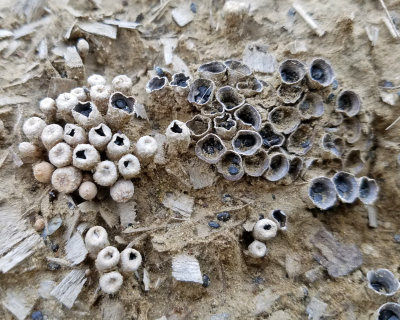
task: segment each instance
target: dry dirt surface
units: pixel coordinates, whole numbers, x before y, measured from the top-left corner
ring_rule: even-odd
[[[303,0],[297,4],[284,0],[235,2],[231,12],[223,0],[192,1],[76,0],[1,0],[0,7],[0,118],[4,126],[0,133],[0,319],[231,319],[376,319],[375,311],[385,302],[399,302],[399,293],[386,297],[367,289],[367,271],[387,268],[398,278],[400,272],[399,171],[399,122],[388,128],[400,115],[400,36],[400,1],[385,0],[391,23],[380,1],[331,1]],[[285,59],[298,59],[308,64],[315,56],[330,60],[338,83],[323,90],[325,114],[313,129],[317,146],[325,127],[334,121],[335,98],[342,89],[351,89],[359,94],[362,104],[358,118],[362,136],[356,143],[346,144],[344,155],[338,159],[327,159],[317,147],[305,156],[302,174],[293,182],[272,182],[265,179],[245,176],[238,181],[227,181],[215,167],[196,158],[194,141],[187,152],[171,160],[162,151],[155,163],[143,165],[141,174],[132,180],[136,190],[131,200],[121,204],[110,199],[108,190],[100,189],[95,201],[84,201],[76,194],[65,195],[34,179],[30,162],[22,160],[17,146],[26,139],[21,129],[25,120],[33,115],[46,119],[38,107],[40,100],[86,84],[86,78],[93,74],[103,75],[109,83],[118,74],[126,74],[133,82],[132,94],[149,118],[136,116],[119,129],[129,137],[133,146],[142,135],[150,135],[162,144],[167,126],[175,119],[186,122],[199,112],[184,99],[157,98],[146,93],[146,84],[156,73],[156,66],[169,73],[183,72],[196,80],[198,67],[205,62],[235,59],[255,65],[257,53],[263,63],[252,74],[265,84],[263,93],[248,99],[260,112],[264,124],[272,107],[279,105],[275,91],[278,85],[277,66]],[[310,206],[307,200],[307,186],[311,178],[320,175],[331,177],[336,171],[345,170],[345,156],[353,149],[359,150],[364,166],[357,176],[367,176],[376,180],[381,190],[374,205],[364,205],[359,199],[351,204],[339,203],[326,212]],[[71,257],[82,243],[86,230],[98,224],[107,230],[110,244],[122,252],[128,245],[141,252],[143,263],[137,272],[125,274],[121,289],[115,294],[105,294],[99,287],[99,275],[93,259]],[[253,240],[251,230],[260,216],[267,217],[275,208],[284,211],[288,217],[287,229],[266,242],[268,252],[264,258],[250,258],[247,248]],[[195,272],[200,266],[201,282],[181,282],[172,272],[173,261],[183,255],[193,257]],[[68,54],[68,47],[75,48],[78,38],[86,39],[90,49],[85,59],[73,60]],[[314,31],[301,16],[301,7],[317,26]],[[229,221],[217,221],[216,214],[229,211]],[[40,218],[46,223],[45,231],[34,231]],[[209,221],[219,222],[220,228],[209,227]],[[349,127],[338,133],[344,138]],[[44,234],[50,228],[54,233]]]

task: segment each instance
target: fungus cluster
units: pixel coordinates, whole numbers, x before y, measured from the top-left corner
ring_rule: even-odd
[[[120,253],[117,248],[109,245],[107,230],[100,226],[95,226],[89,229],[85,237],[85,244],[91,258],[95,260],[95,266],[100,275],[99,281],[99,285],[102,291],[108,294],[114,294],[118,292],[123,283],[123,276],[120,274],[129,274],[137,271],[142,262],[142,256],[138,251],[132,248],[126,248]]]
[[[171,153],[187,152],[191,143],[195,143],[194,151],[198,158],[216,166],[218,172],[227,180],[236,181],[242,178],[245,174],[252,177],[262,177],[269,181],[287,184],[296,180],[305,169],[305,162],[311,158],[330,161],[337,160],[341,163],[341,167],[357,174],[364,168],[363,156],[368,150],[355,145],[362,136],[359,114],[361,106],[361,99],[353,90],[344,89],[338,94],[332,93],[339,88],[332,67],[328,61],[322,58],[315,58],[308,64],[295,59],[284,60],[279,66],[277,73],[266,82],[256,78],[251,69],[240,61],[230,60],[223,62],[215,61],[203,64],[197,70],[197,77],[193,79],[182,73],[171,75],[162,71],[147,83],[145,90],[158,100],[172,94],[178,104],[190,103],[196,110],[198,114],[185,123],[175,119],[166,131],[168,148]]]
[[[26,120],[23,125],[23,132],[29,141],[20,143],[19,148],[22,159],[26,162],[33,163],[33,174],[38,181],[44,183],[51,183],[56,190],[67,194],[76,192],[85,200],[93,200],[96,196],[99,188],[110,188],[110,196],[117,202],[125,202],[132,198],[134,191],[134,186],[131,180],[139,174],[141,169],[140,162],[144,162],[153,156],[157,150],[157,145],[154,139],[146,136],[139,139],[136,145],[136,156],[131,153],[131,142],[127,136],[118,130],[133,117],[135,109],[135,99],[131,96],[132,80],[124,75],[117,76],[112,80],[112,84],[108,85],[105,78],[99,75],[92,75],[87,80],[88,87],[80,87],[59,95],[56,100],[47,97],[40,101],[40,110],[44,113],[46,120],[38,117],[32,117]]]

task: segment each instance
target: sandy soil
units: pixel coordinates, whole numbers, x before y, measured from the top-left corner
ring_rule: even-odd
[[[45,16],[51,19],[49,24],[18,40],[18,48],[8,57],[7,51],[13,43],[12,38],[0,40],[1,97],[23,96],[29,99],[29,103],[5,104],[0,106],[0,118],[5,124],[6,132],[0,139],[1,155],[9,154],[1,167],[0,199],[3,215],[10,208],[16,208],[19,215],[31,227],[40,215],[47,221],[58,215],[64,219],[63,227],[38,247],[33,255],[10,271],[0,275],[0,298],[5,299],[7,289],[37,290],[44,279],[59,283],[72,267],[50,271],[46,257],[64,258],[64,234],[74,217],[91,225],[100,224],[108,230],[111,244],[122,250],[128,242],[141,252],[151,281],[150,290],[145,292],[143,283],[135,277],[126,277],[119,294],[108,296],[98,291],[98,278],[93,262],[88,259],[78,267],[91,270],[86,283],[73,307],[69,310],[53,299],[35,297],[32,310],[40,310],[49,319],[111,319],[106,310],[122,310],[123,316],[113,312],[115,319],[157,319],[165,316],[169,319],[210,319],[211,315],[229,313],[231,319],[307,319],[306,309],[313,297],[327,303],[327,308],[322,319],[373,319],[373,313],[385,301],[398,301],[398,295],[381,300],[366,289],[366,271],[385,267],[398,276],[400,271],[400,244],[394,241],[394,235],[399,232],[398,193],[400,182],[398,163],[400,124],[385,130],[399,115],[398,107],[383,103],[380,97],[379,86],[384,79],[400,86],[399,40],[394,40],[381,20],[385,15],[378,1],[301,1],[303,5],[326,33],[322,38],[312,32],[298,14],[290,15],[290,1],[251,1],[249,16],[232,31],[226,30],[221,12],[224,1],[198,1],[193,22],[181,28],[171,19],[171,10],[185,2],[171,1],[157,18],[152,11],[158,1],[89,1],[84,5],[79,1],[50,1],[31,16],[33,22]],[[340,89],[351,88],[358,92],[362,100],[361,120],[363,127],[363,137],[354,148],[372,145],[362,156],[368,160],[364,174],[377,180],[381,190],[377,204],[378,228],[369,228],[366,207],[360,202],[350,205],[341,204],[326,212],[307,208],[304,202],[304,187],[311,176],[319,172],[330,173],[337,169],[332,162],[290,185],[275,184],[262,179],[246,177],[237,182],[230,182],[217,175],[212,186],[198,190],[193,189],[188,174],[191,168],[215,171],[195,158],[194,147],[178,160],[146,169],[135,181],[134,202],[128,210],[136,210],[136,216],[128,230],[118,219],[119,207],[107,198],[96,203],[110,220],[107,224],[97,210],[84,213],[77,208],[70,209],[64,196],[60,195],[52,202],[47,198],[48,187],[33,180],[30,163],[16,167],[11,153],[24,138],[20,128],[24,118],[41,114],[37,103],[47,95],[50,78],[63,75],[64,59],[51,53],[51,48],[60,43],[75,44],[76,37],[63,41],[64,35],[74,22],[89,17],[97,22],[110,17],[134,22],[142,12],[144,25],[137,30],[119,29],[117,40],[84,33],[91,49],[85,62],[86,76],[95,73],[102,74],[110,80],[118,74],[126,74],[134,80],[133,92],[137,101],[147,106],[150,120],[133,119],[123,130],[133,142],[145,134],[163,133],[172,119],[187,121],[197,113],[188,105],[177,106],[155,105],[144,89],[156,65],[175,71],[173,66],[165,66],[163,50],[160,38],[175,38],[179,42],[173,53],[183,60],[193,74],[200,64],[212,60],[241,59],[247,44],[253,42],[266,46],[279,62],[287,58],[296,58],[307,62],[319,55],[331,60]],[[363,256],[362,267],[345,277],[331,278],[312,256],[318,251],[311,242],[312,236],[324,226],[342,243],[357,245]],[[269,254],[261,261],[250,260],[244,253],[249,240],[243,224],[279,208],[288,214],[288,230],[267,243]],[[202,272],[210,277],[209,287],[178,283],[171,277],[171,258],[178,253],[187,253],[198,258]],[[184,192],[195,200],[193,215],[186,221],[161,204],[166,192]],[[1,1],[0,6],[1,28],[15,30],[29,22],[25,14],[17,14],[15,1]],[[207,224],[219,212],[228,210],[233,217],[219,229],[211,229]],[[39,60],[35,49],[45,36],[49,47],[48,59]],[[368,39],[365,27],[372,26],[379,27],[379,37],[374,47]],[[257,298],[266,301],[274,296],[270,305],[257,315]],[[306,46],[306,52],[293,54],[290,50],[296,40]],[[394,15],[400,16],[400,2],[385,1]],[[305,272],[315,268],[320,273],[314,283],[307,279]],[[13,315],[5,308],[0,308],[0,319],[13,319]],[[257,78],[273,83],[274,76],[258,73]],[[52,251],[51,243],[60,245],[58,251]],[[263,103],[269,98],[265,97],[253,101]],[[137,228],[144,228],[142,232],[129,232]]]

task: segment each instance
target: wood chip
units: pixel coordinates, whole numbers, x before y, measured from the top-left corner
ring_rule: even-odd
[[[83,21],[78,23],[77,22],[77,27],[84,31],[88,33],[106,37],[108,38],[115,39],[117,38],[117,27],[115,26],[97,22],[87,22]]]
[[[15,34],[11,31],[4,29],[0,29],[0,39],[2,39],[10,37],[14,35]]]
[[[202,276],[198,260],[194,257],[186,255],[178,255],[173,258],[172,263],[172,275],[176,280],[186,282],[203,283]]]
[[[52,77],[50,80],[47,96],[48,97],[55,99],[57,98],[59,94],[66,92],[70,92],[72,89],[77,87],[78,85],[77,81],[71,79],[61,78]]]
[[[68,78],[77,79],[77,80],[82,79],[85,77],[85,70],[84,65],[80,56],[75,46],[71,46],[69,47],[68,47],[64,55],[64,56]]]
[[[368,223],[369,227],[373,228],[377,228],[378,227],[377,216],[377,212],[376,207],[375,207],[371,205],[365,205],[366,208],[368,213]]]
[[[62,304],[69,309],[73,306],[74,303],[81,291],[84,285],[87,280],[85,277],[85,270],[73,270],[52,290],[51,295],[57,299]]]
[[[149,274],[146,268],[143,268],[143,279],[144,289],[145,291],[149,291],[150,287],[150,281]]]
[[[243,62],[247,65],[255,72],[268,73],[274,73],[277,67],[277,63],[274,55],[273,55],[268,52],[268,46],[264,44],[256,43],[248,43],[243,53]]]
[[[66,245],[65,244],[66,259],[72,263],[72,265],[77,265],[84,261],[86,257],[88,252],[82,237],[80,233],[76,232],[68,241]]]
[[[47,25],[51,22],[52,18],[53,17],[49,15],[37,21],[24,25],[18,29],[14,31],[14,39],[18,39],[31,34],[36,31],[37,28],[41,26]]]
[[[173,51],[176,49],[178,42],[177,38],[161,38],[160,41],[162,44],[164,48],[164,61],[166,65],[168,65],[172,63],[173,57]]]
[[[26,288],[21,290],[7,289],[5,298],[2,303],[5,308],[10,312],[19,320],[24,320],[30,313],[34,305],[36,300],[33,294],[30,289]]]
[[[139,23],[128,21],[114,20],[110,19],[106,19],[103,21],[105,24],[118,26],[119,28],[128,29],[137,29],[137,28],[142,25]]]
[[[173,193],[169,192],[167,193],[166,193],[162,202],[164,206],[180,214],[185,217],[190,217],[193,211],[194,202],[194,198],[190,196],[183,193]]]
[[[48,56],[48,50],[47,39],[45,36],[39,43],[37,51],[38,51],[38,58],[41,60],[46,60]]]
[[[190,23],[194,18],[194,15],[189,6],[187,3],[184,3],[184,6],[181,6],[174,9],[171,12],[173,20],[179,25],[177,26],[183,27]]]
[[[299,3],[293,3],[293,7],[304,20],[315,33],[320,37],[322,37],[325,33],[317,24],[315,21]]]
[[[125,203],[118,203],[117,206],[117,210],[119,214],[120,219],[120,223],[124,228],[128,227],[129,224],[133,224],[135,222],[136,214],[136,208],[135,210],[136,202],[134,201],[129,201]]]
[[[217,177],[215,170],[208,164],[201,160],[196,157],[190,160],[185,166],[185,168],[189,176],[190,183],[196,191],[197,190],[212,186],[214,183]]]
[[[103,299],[102,302],[101,306],[102,314],[102,319],[105,320],[121,320],[125,319],[124,308],[121,302],[119,301],[108,299]]]

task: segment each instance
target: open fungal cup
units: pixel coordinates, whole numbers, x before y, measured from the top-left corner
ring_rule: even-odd
[[[106,273],[102,275],[101,276],[99,280],[99,285],[101,290],[106,293],[109,294],[116,294],[119,290],[121,287],[123,283],[123,278],[121,274],[118,272],[114,271],[112,272]]]
[[[306,67],[304,63],[298,60],[294,59],[289,59],[284,61],[280,64],[278,71],[280,76],[280,78],[282,83],[289,85],[293,85],[298,83],[302,81],[306,73]]]
[[[197,70],[201,76],[202,77],[206,79],[208,79],[219,82],[223,81],[226,77],[226,67],[224,63],[217,61],[211,61],[213,62],[202,64]]]
[[[276,236],[278,229],[278,228],[277,224],[273,221],[269,219],[262,219],[258,220],[253,229],[253,236],[256,240],[264,242]]]
[[[233,138],[232,137],[236,134],[237,128],[237,123],[236,121],[232,119],[232,115],[228,113],[225,113],[220,116],[214,118],[213,120],[214,124],[214,128],[217,135],[224,139],[228,140]]]
[[[203,137],[211,131],[212,127],[212,120],[208,117],[201,115],[197,114],[199,115],[196,115],[190,120],[186,122],[186,126],[190,131],[191,137],[197,140]]]
[[[142,262],[142,257],[139,251],[136,250],[132,248],[125,248],[121,253],[121,257],[120,261],[121,271],[126,273],[133,272],[137,271],[139,268]]]
[[[344,142],[342,138],[329,133],[327,133],[323,135],[321,142],[322,149],[333,157],[340,158],[344,152],[345,146]]]
[[[322,210],[326,210],[334,206],[336,203],[337,198],[335,186],[331,179],[324,177],[318,177],[311,180],[308,189],[308,196],[314,205]]]
[[[300,114],[298,110],[292,107],[280,106],[282,107],[274,107],[268,115],[268,120],[273,126],[276,131],[286,134],[288,134],[296,130],[300,123]]]
[[[131,179],[135,177],[140,173],[141,167],[138,158],[131,154],[127,154],[120,158],[118,162],[118,170],[121,175],[124,179]]]
[[[96,106],[91,102],[79,102],[72,110],[72,114],[76,122],[81,126],[86,129],[90,128],[99,124],[103,121],[103,118]]]
[[[243,165],[244,171],[247,175],[251,176],[256,177],[262,176],[269,166],[269,159],[268,155],[266,151],[262,149],[259,149],[256,153],[250,156],[245,156],[243,160]]]
[[[367,275],[368,287],[378,294],[386,296],[391,296],[395,294],[399,289],[400,285],[398,280],[390,270],[384,269],[380,269],[376,270],[372,270],[368,271]]]
[[[285,231],[287,228],[287,216],[282,210],[278,209],[274,210],[272,210],[270,214],[270,219],[274,221],[277,225],[279,229]]]
[[[261,134],[262,140],[262,147],[266,149],[269,149],[270,147],[277,146],[282,146],[285,140],[285,139],[284,135],[276,131],[272,125],[268,122],[266,122],[259,131],[260,136]]]
[[[129,95],[131,94],[132,86],[132,81],[128,76],[124,75],[117,75],[112,81],[112,87],[113,91],[116,91]]]
[[[168,86],[168,79],[165,77],[163,77],[155,76],[147,82],[146,87],[146,92],[149,93],[158,95],[162,93],[165,90],[162,90]]]
[[[224,178],[230,181],[235,181],[239,180],[243,177],[244,173],[241,156],[235,152],[231,151],[227,151],[221,158],[218,162],[217,164],[217,168],[218,172],[222,174]]]
[[[97,126],[92,128],[91,128],[88,135],[88,139],[91,145],[93,145],[96,149],[100,151],[104,151],[106,147],[112,138],[112,132],[110,128],[106,125],[102,123]]]
[[[335,187],[338,197],[342,202],[347,203],[353,203],[357,199],[359,191],[358,188],[358,184],[356,178],[352,174],[345,172],[341,171],[337,173],[332,177],[332,181]]]
[[[257,131],[260,130],[262,122],[261,120],[261,116],[257,109],[253,106],[249,104],[245,104],[242,106],[234,112],[234,116],[239,125],[240,129],[253,129]]]
[[[74,124],[69,123],[65,125],[64,130],[64,141],[68,143],[70,146],[74,147],[79,144],[82,144],[87,142],[87,134],[85,130],[81,127]]]
[[[208,163],[212,164],[216,164],[221,158],[226,151],[226,148],[223,143],[221,139],[216,134],[209,133],[204,137],[197,142],[195,148],[195,152],[198,157],[202,160]]]
[[[92,74],[92,75],[88,77],[87,82],[89,87],[91,88],[92,86],[99,85],[106,85],[106,80],[103,76],[96,74]]]
[[[383,304],[377,311],[375,320],[396,320],[400,319],[400,304],[391,302],[390,302]]]
[[[239,61],[235,60],[228,60],[224,62],[224,63],[227,68],[228,78],[228,82],[233,85],[240,81],[247,80],[245,79],[252,75],[252,70],[245,64]]]
[[[175,155],[187,152],[190,144],[191,131],[186,124],[178,120],[173,120],[167,128],[165,133],[167,142],[167,150],[170,155]]]
[[[278,87],[277,92],[277,97],[285,104],[293,105],[294,104],[298,102],[302,95],[304,91],[304,87],[300,85],[288,85],[283,83]]]
[[[262,144],[262,138],[259,133],[249,130],[239,130],[232,140],[232,146],[234,151],[240,154],[248,156],[252,155],[256,153],[256,151],[260,149]]]
[[[316,58],[311,61],[308,70],[308,78],[309,86],[314,89],[319,89],[324,88],[332,84],[335,78],[334,72],[330,62],[322,58]]]
[[[84,88],[80,87],[78,87],[71,90],[70,93],[74,95],[78,98],[79,101],[83,102],[87,100],[87,96],[85,91]]]
[[[375,180],[367,177],[362,177],[358,180],[359,190],[358,195],[360,200],[365,204],[370,205],[374,204],[378,197],[379,192],[379,188]]]
[[[107,246],[99,252],[95,261],[95,265],[97,270],[101,272],[104,272],[109,271],[117,266],[120,260],[120,254],[118,250],[118,249],[112,246]]]
[[[107,145],[106,152],[107,157],[111,160],[116,161],[120,159],[121,157],[129,152],[130,145],[130,141],[128,137],[125,135],[121,133],[118,133],[114,134],[111,140]]]
[[[361,108],[361,101],[359,97],[354,91],[348,90],[344,90],[338,95],[336,103],[336,110],[337,112],[341,112],[345,114],[349,117],[352,117],[358,114]]]
[[[89,171],[95,168],[96,166],[100,161],[100,155],[99,153],[92,145],[88,144],[80,144],[75,147],[75,148],[73,152],[73,158],[72,156],[73,165],[79,169],[86,171]]]
[[[310,151],[313,145],[313,128],[306,124],[302,124],[289,136],[287,146],[287,150],[292,153],[299,155],[305,155],[309,151]]]
[[[284,178],[288,173],[290,166],[289,160],[286,155],[280,152],[272,152],[269,156],[270,161],[269,162],[269,167],[267,171],[265,173],[263,177],[269,181],[275,182],[280,180]]]
[[[308,119],[321,117],[324,113],[324,106],[323,101],[320,95],[316,94],[318,93],[308,92],[304,97],[299,103],[297,107],[303,119]]]
[[[22,128],[23,132],[28,139],[33,142],[37,142],[41,136],[42,133],[46,125],[45,121],[40,118],[36,117],[32,117],[27,119],[24,123]]]
[[[187,76],[183,73],[174,73],[172,77],[172,81],[170,82],[170,86],[175,89],[175,88],[178,89],[178,88],[183,89],[188,89],[189,87],[189,83],[190,77]]]
[[[201,79],[196,79],[190,86],[188,97],[188,101],[193,104],[197,107],[199,108],[211,102],[212,102],[214,96],[215,86],[214,82],[212,80],[199,78]]]
[[[225,111],[230,112],[228,111],[233,111],[239,108],[245,101],[244,96],[238,93],[237,90],[230,86],[225,86],[223,87],[219,88],[216,94],[216,98],[218,102],[222,105]]]
[[[256,95],[262,92],[264,88],[263,83],[257,79],[255,78],[250,78],[252,79],[247,79],[247,81],[239,82],[236,85],[236,89],[238,92],[246,97],[251,97]]]
[[[111,95],[109,100],[107,114],[106,116],[107,122],[112,128],[118,129],[128,122],[133,116],[135,108],[135,99],[130,96],[126,96],[120,92],[116,92]]]

